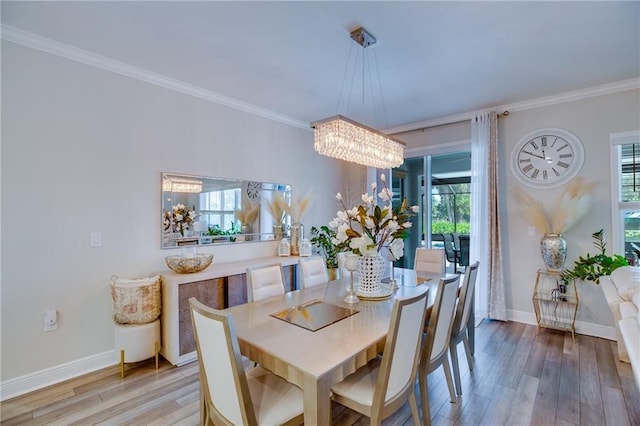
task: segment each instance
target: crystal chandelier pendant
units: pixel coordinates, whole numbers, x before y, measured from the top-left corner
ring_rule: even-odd
[[[387,169],[401,166],[404,160],[404,143],[390,136],[345,117],[341,115],[337,115],[311,123],[311,127],[314,128],[314,148],[319,154],[346,161],[371,167]],[[351,38],[364,48],[375,44],[377,39],[363,28],[359,28],[351,32]]]

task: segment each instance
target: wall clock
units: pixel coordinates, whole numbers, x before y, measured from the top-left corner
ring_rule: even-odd
[[[261,189],[261,182],[249,181],[247,185],[247,190],[246,188],[247,195],[250,199],[254,200],[258,198],[259,197],[259,193]]]
[[[579,138],[567,130],[555,128],[542,128],[534,131],[524,136],[516,145],[511,153],[510,164],[512,172],[519,181],[528,186],[549,188],[558,186],[575,177],[582,167],[584,160],[584,148]]]

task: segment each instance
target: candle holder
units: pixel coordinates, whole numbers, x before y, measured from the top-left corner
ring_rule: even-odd
[[[345,297],[344,301],[349,304],[354,304],[359,303],[359,300],[355,293],[353,285],[353,272],[358,270],[359,262],[359,256],[352,253],[348,253],[345,257],[344,262],[344,268],[350,272],[350,281],[349,294]]]

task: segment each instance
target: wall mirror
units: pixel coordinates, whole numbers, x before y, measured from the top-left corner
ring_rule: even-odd
[[[273,211],[269,207],[277,197],[289,203],[291,198],[291,185],[283,184],[167,173],[162,173],[161,192],[162,201],[161,221],[162,248],[174,248],[191,245],[232,244],[281,239],[283,230],[291,220],[284,214],[279,222],[273,218]]]

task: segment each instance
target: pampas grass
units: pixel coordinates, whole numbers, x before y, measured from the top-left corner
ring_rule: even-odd
[[[595,181],[588,181],[582,177],[576,177],[566,185],[561,196],[558,204],[552,210],[550,214],[546,212],[541,203],[531,197],[518,187],[513,188],[512,194],[519,203],[523,212],[536,228],[540,229],[545,233],[556,233],[558,234],[566,232],[570,229],[586,214],[593,199],[592,193],[597,184]]]
[[[551,229],[543,207],[539,202],[535,200],[518,187],[514,187],[512,192],[514,197],[519,203],[520,207],[525,215],[537,229],[541,230],[545,233],[549,233]]]
[[[264,202],[268,212],[270,213],[273,218],[275,223],[278,224],[282,223],[286,210],[288,206],[284,196],[281,192],[275,191],[273,194],[272,200],[265,199]]]
[[[293,223],[301,223],[304,214],[308,208],[311,200],[311,198],[309,194],[301,198],[296,198],[292,200],[290,205],[285,205],[285,210],[291,217]]]
[[[259,204],[254,205],[248,197],[244,196],[243,195],[242,200],[241,208],[234,211],[235,216],[242,224],[251,225],[256,219],[259,212]]]

